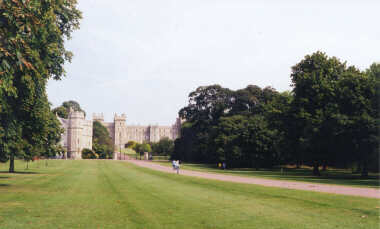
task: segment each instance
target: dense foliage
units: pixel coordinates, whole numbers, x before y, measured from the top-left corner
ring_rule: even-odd
[[[0,5],[0,160],[5,161],[10,160],[10,172],[14,172],[14,157],[30,159],[32,155],[38,155],[43,152],[49,155],[53,152],[56,140],[60,134],[58,122],[50,110],[50,105],[47,100],[46,89],[47,81],[52,78],[58,80],[64,75],[64,63],[71,60],[72,54],[65,49],[64,43],[65,39],[69,39],[72,31],[78,28],[81,14],[76,8],[76,0],[31,0],[27,1],[15,0],[1,0]]]
[[[292,92],[279,93],[271,87],[261,88],[257,86],[250,85],[246,88],[235,91],[216,85],[200,87],[189,94],[189,104],[178,112],[181,118],[187,121],[183,123],[180,138],[175,141],[174,157],[185,161],[211,163],[226,162],[229,167],[251,167],[255,168],[268,167],[284,164],[309,165],[314,167],[314,174],[319,175],[319,166],[330,166],[347,167],[356,164],[364,177],[368,174],[368,168],[378,169],[379,144],[379,94],[380,64],[374,64],[364,73],[352,66],[348,67],[338,59],[334,57],[330,58],[320,51],[311,55],[308,55],[299,63],[292,68],[291,78],[293,88]]]
[[[129,141],[125,144],[125,148],[129,148],[132,149],[136,146],[137,142],[135,141],[131,141],[133,140]]]
[[[67,119],[70,111],[70,107],[73,111],[80,111],[84,113],[86,115],[85,111],[81,108],[78,102],[71,100],[69,101],[63,102],[61,106],[57,107],[52,110],[53,112],[54,113],[58,115],[59,117]]]
[[[165,138],[161,138],[160,141],[159,141],[155,143],[150,143],[153,155],[161,156],[166,155],[172,155],[174,150],[174,144],[173,140],[172,140],[167,137],[163,137]]]
[[[92,150],[90,149],[85,148],[85,149],[82,150],[82,159],[98,159],[99,157],[99,155]]]
[[[152,152],[152,148],[150,144],[147,142],[143,142],[145,143],[140,144],[142,143],[137,143],[135,144],[133,149],[140,157],[141,160],[141,156],[145,154],[143,153],[148,153]]]
[[[113,157],[114,149],[114,145],[111,138],[109,133],[106,127],[105,127],[99,122],[94,120],[93,125],[93,151],[97,154],[99,159],[112,159]]]

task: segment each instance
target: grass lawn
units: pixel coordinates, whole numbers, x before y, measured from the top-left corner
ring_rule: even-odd
[[[363,187],[380,188],[380,174],[376,173],[370,173],[368,178],[364,179],[360,177],[360,174],[352,174],[351,170],[335,169],[329,169],[326,171],[321,171],[321,175],[320,177],[312,175],[312,170],[307,168],[295,169],[297,168],[284,168],[282,174],[280,168],[268,170],[269,169],[262,169],[258,171],[249,168],[245,169],[231,169],[223,170],[216,167],[216,165],[204,164],[197,164],[183,163],[181,165],[181,169],[184,169],[197,171],[219,173],[230,175],[248,176],[255,177],[273,179],[288,180],[306,182],[316,183],[333,184],[350,186]],[[172,166],[171,162],[154,162],[167,166]]]
[[[209,180],[159,172],[133,165],[126,162],[99,160],[85,160],[79,161],[51,160],[47,168],[42,161],[33,163],[28,170],[24,170],[25,164],[16,160],[17,175],[0,172],[0,228],[177,228],[310,228],[356,228],[375,229],[380,227],[380,200],[372,199],[266,187]],[[0,171],[6,171],[8,164],[0,164]]]

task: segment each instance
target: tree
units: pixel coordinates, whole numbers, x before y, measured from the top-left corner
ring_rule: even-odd
[[[138,142],[132,141],[128,141],[126,145],[125,143],[125,148],[128,148],[133,149],[137,143]]]
[[[321,52],[317,52],[311,55],[308,55],[299,63],[293,67],[291,77],[293,87],[295,112],[297,113],[296,120],[303,126],[300,140],[308,141],[308,154],[307,158],[313,165],[313,171],[314,175],[320,175],[319,166],[323,163],[327,163],[332,156],[333,152],[329,146],[334,142],[336,122],[335,115],[338,111],[338,102],[335,95],[338,81],[340,76],[347,70],[346,65],[334,57],[330,58],[325,54]]]
[[[106,127],[105,127],[99,122],[94,120],[93,125],[93,150],[98,154],[100,159],[109,159],[113,158],[114,145],[108,131]]]
[[[47,159],[56,156],[62,151],[62,147],[59,144],[59,143],[61,139],[61,134],[63,133],[63,129],[61,128],[60,123],[57,118],[55,114],[51,112],[49,112],[48,127],[47,131],[47,135],[45,139],[45,143],[42,146],[40,155],[46,158]],[[33,156],[35,155],[26,155],[28,156],[27,157],[23,159],[27,160]]]
[[[152,152],[156,155],[172,155],[174,148],[174,144],[173,140],[172,140],[167,137],[163,137],[165,138],[160,139],[160,141],[156,143],[151,143]]]
[[[67,119],[69,114],[70,108],[74,110],[75,111],[80,111],[84,113],[86,115],[85,111],[81,108],[78,102],[71,100],[69,101],[63,102],[61,106],[57,107],[54,110],[53,108],[53,112],[57,114],[59,117]]]
[[[351,162],[356,161],[361,169],[363,178],[368,176],[368,166],[372,160],[377,161],[379,139],[378,132],[379,111],[378,107],[380,71],[380,65],[373,64],[364,74],[351,66],[340,78],[336,94],[339,100],[339,117],[338,124],[340,145],[350,154],[340,155],[341,158]]]
[[[372,76],[376,75],[375,64],[365,74],[353,66],[348,67],[335,57],[330,58],[320,51],[308,56],[294,67],[291,75],[294,88],[293,112],[296,113],[294,123],[298,123],[298,139],[308,152],[306,158],[314,166],[314,175],[319,175],[318,167],[322,164],[324,168],[329,164],[345,164],[357,161],[363,166],[363,176],[368,176],[367,166],[372,154],[376,152],[378,141],[377,130],[378,126],[377,122],[379,113],[377,107],[376,86],[379,80]]]
[[[152,150],[150,144],[146,143],[143,143],[140,148],[140,152],[145,153],[146,152],[150,153]]]
[[[141,156],[146,152],[150,153],[152,151],[151,146],[147,143],[141,143],[143,144],[137,143],[133,149],[139,154],[141,160]]]
[[[1,1],[0,8],[0,133],[0,157],[3,161],[10,160],[9,172],[14,172],[14,158],[32,150],[45,147],[48,129],[48,118],[50,111],[50,106],[47,100],[46,89],[47,81],[52,78],[59,81],[65,73],[63,67],[65,62],[71,60],[72,54],[65,49],[64,43],[65,39],[70,39],[71,32],[79,27],[79,20],[82,14],[76,8],[76,0],[58,1],[35,0],[25,1],[13,0],[15,1]]]
[[[69,112],[65,107],[61,106],[57,107],[52,110],[53,113],[57,115],[61,118],[68,119],[68,116]]]

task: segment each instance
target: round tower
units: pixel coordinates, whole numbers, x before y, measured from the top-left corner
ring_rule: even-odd
[[[73,111],[71,108],[69,114],[68,120],[69,118],[68,137],[68,149],[69,157],[73,159],[81,159],[82,144],[82,133],[83,129],[84,113],[79,111]]]

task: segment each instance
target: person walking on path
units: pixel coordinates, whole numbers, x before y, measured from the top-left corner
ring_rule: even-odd
[[[176,161],[174,160],[173,159],[172,164],[173,170],[177,169],[175,168],[176,166]]]
[[[177,174],[179,174],[180,164],[179,165],[179,160],[178,160],[176,161],[175,162],[175,168],[177,172]]]

